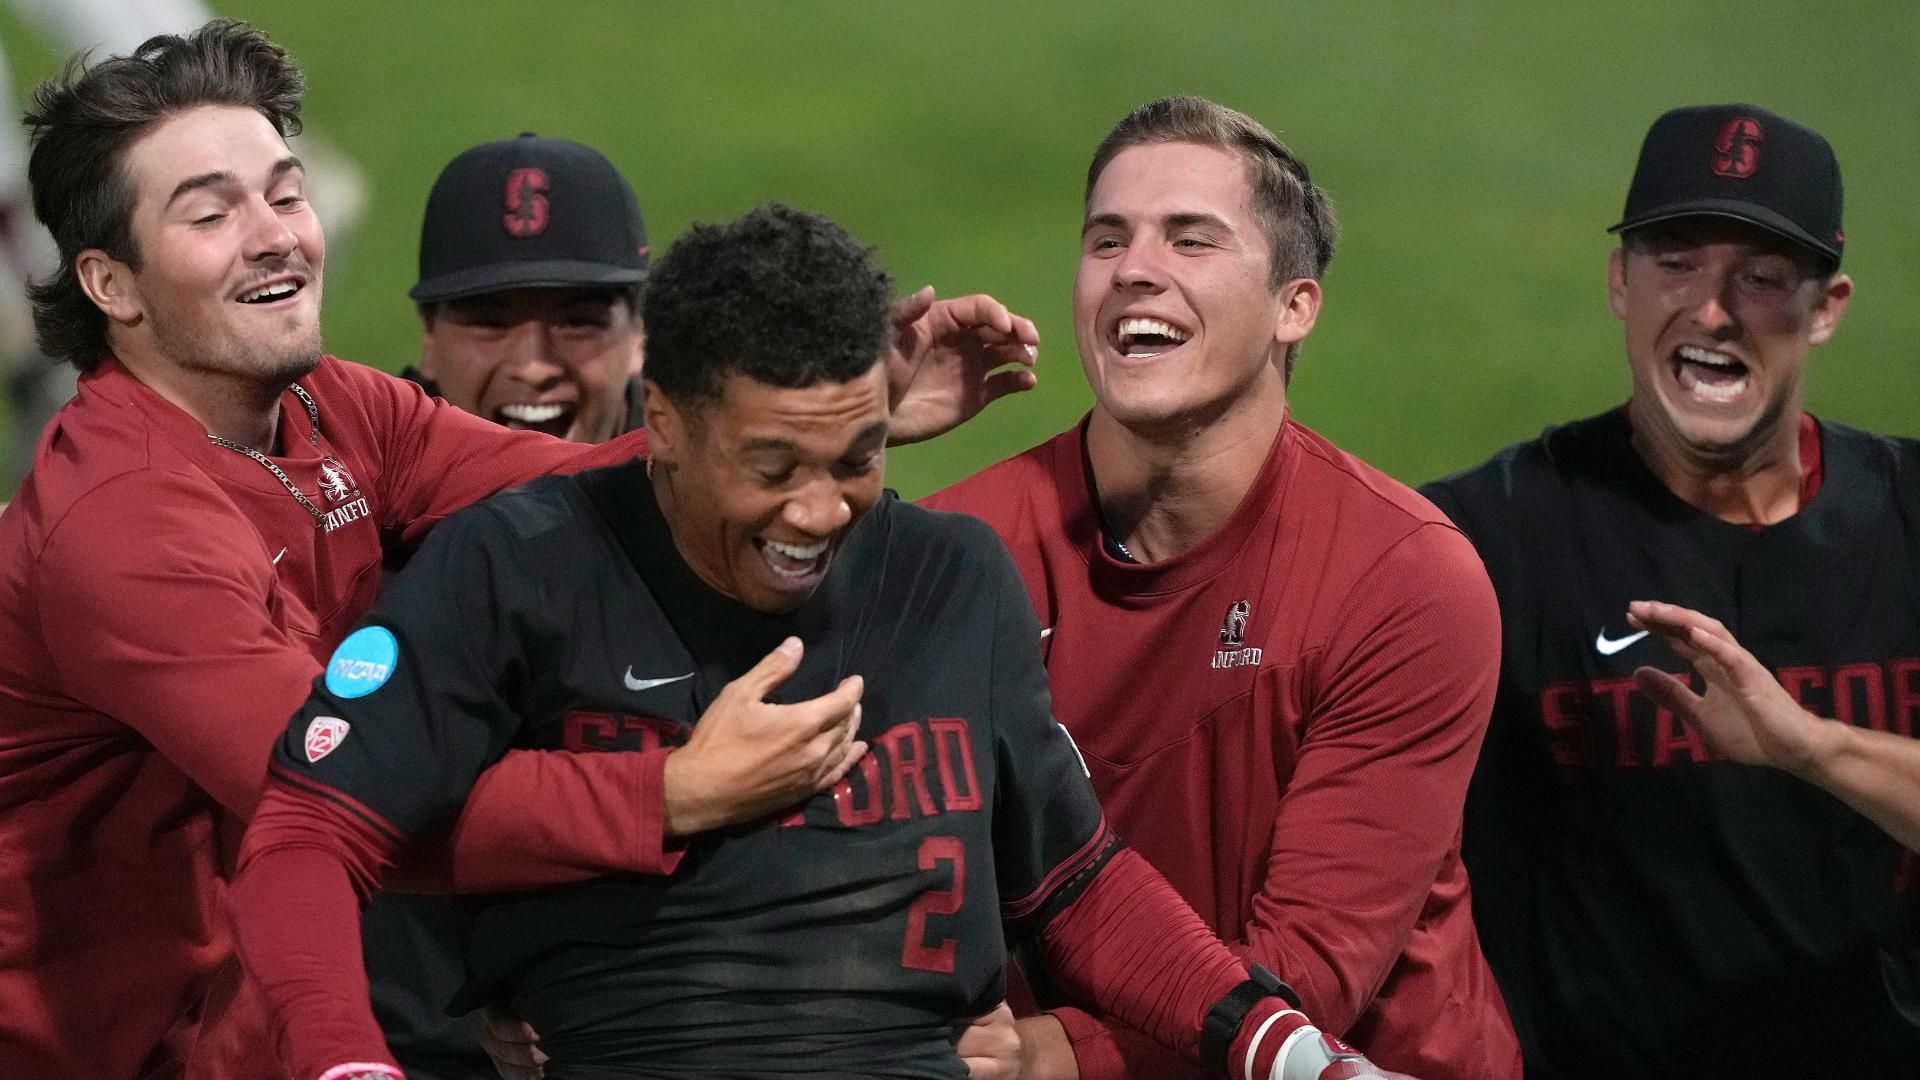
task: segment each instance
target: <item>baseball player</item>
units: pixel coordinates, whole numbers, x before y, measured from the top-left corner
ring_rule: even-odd
[[[890,283],[866,250],[826,219],[774,206],[688,233],[656,268],[646,294],[650,460],[539,483],[464,513],[438,531],[333,659],[376,669],[323,679],[289,726],[242,856],[234,909],[247,962],[271,1000],[296,1077],[395,1076],[354,977],[351,910],[405,845],[457,812],[478,772],[512,745],[638,753],[668,747],[667,770],[704,742],[709,717],[789,694],[836,702],[859,717],[860,766],[830,790],[796,804],[770,801],[765,819],[674,847],[662,872],[480,903],[469,954],[474,994],[510,1002],[542,1031],[555,1076],[961,1077],[950,1026],[998,999],[1005,925],[1040,942],[1062,978],[1170,1046],[1239,1076],[1377,1075],[1249,972],[1107,827],[1068,736],[1051,718],[1037,626],[1005,551],[981,524],[900,503],[883,491]],[[769,653],[798,664],[783,680],[768,677]]]
[[[10,118],[0,136],[0,366],[12,411],[12,445],[0,447],[0,503],[11,493],[32,461],[34,444],[47,420],[74,392],[75,369],[34,349],[26,289],[32,280],[47,274],[60,261],[51,237],[34,222],[28,187],[26,147],[11,119],[20,117],[4,52],[0,48],[0,115]],[[203,0],[9,0],[18,17],[64,51],[123,55],[153,35],[186,32],[214,18]],[[368,187],[358,165],[327,138],[310,130],[295,139],[295,151],[302,159],[308,188],[332,242],[336,261],[363,215]]]
[[[219,21],[42,84],[30,113],[34,209],[60,246],[60,272],[36,287],[35,327],[44,346],[81,369],[77,395],[42,435],[32,470],[0,524],[0,849],[10,853],[0,907],[0,1055],[9,1074],[74,1078],[156,1074],[214,1078],[259,1076],[260,1002],[234,960],[225,894],[240,826],[257,802],[271,744],[340,640],[371,604],[387,557],[408,551],[438,519],[497,490],[555,470],[630,460],[646,448],[640,432],[593,449],[499,427],[428,398],[411,384],[321,353],[318,320],[326,244],[283,136],[297,128],[302,75],[258,30]],[[662,842],[663,770],[647,755],[509,754],[479,782],[445,859],[423,851],[416,881],[472,889],[551,883],[656,866]],[[939,305],[901,333],[910,350],[888,363],[913,375],[903,406],[927,387],[933,402],[965,402],[958,386],[1025,349],[984,342]],[[846,750],[798,721],[790,755],[768,774],[801,795],[825,778],[792,765]],[[696,801],[744,806],[747,787],[706,785]]]
[[[402,373],[459,408],[509,427],[539,430],[577,442],[599,443],[640,426],[639,381],[644,341],[638,301],[648,262],[648,239],[637,200],[625,177],[599,151],[572,141],[526,135],[473,147],[455,157],[440,173],[427,200],[420,240],[420,278],[408,294],[417,303],[423,329],[419,366]]]
[[[638,202],[628,181],[605,156],[581,143],[527,135],[470,147],[445,166],[427,197],[419,244],[419,279],[412,289],[422,326],[421,363],[401,374],[456,407],[509,428],[537,430],[576,442],[600,444],[641,426],[639,374],[643,344],[638,298],[648,263],[648,241]],[[480,1045],[478,1016],[449,1017],[446,1010],[466,977],[459,943],[460,904],[455,898],[386,892],[374,898],[361,923],[372,1004],[395,1057],[415,1080],[489,1080],[495,1073]]]
[[[1844,273],[1841,172],[1829,142],[1807,127],[1750,104],[1677,108],[1652,124],[1640,153],[1608,266],[1609,302],[1623,324],[1633,392],[1624,407],[1559,427],[1423,490],[1475,541],[1499,596],[1504,636],[1498,701],[1468,807],[1466,847],[1480,932],[1520,1036],[1530,1077],[1899,1076],[1920,1074],[1920,1002],[1912,994],[1914,880],[1897,842],[1848,804],[1784,772],[1754,768],[1687,718],[1681,687],[1708,690],[1690,665],[1701,652],[1643,609],[1635,626],[1628,602],[1659,597],[1723,623],[1803,707],[1843,724],[1910,737],[1920,710],[1920,443],[1861,432],[1803,410],[1808,355],[1833,335],[1853,292]]]
[[[1332,211],[1300,160],[1254,119],[1200,98],[1152,101],[1122,120],[1098,147],[1089,170],[1074,310],[1076,341],[1096,405],[1085,420],[1060,436],[931,497],[927,505],[978,514],[1009,544],[1040,622],[1056,713],[1078,743],[1103,806],[1118,828],[1222,937],[1297,989],[1306,1011],[1389,1067],[1425,1076],[1480,1080],[1518,1075],[1518,1050],[1474,935],[1458,844],[1460,808],[1491,703],[1498,637],[1494,601],[1470,544],[1422,499],[1288,417],[1285,389],[1298,348],[1315,324],[1336,234]],[[1021,1021],[1034,1075],[1170,1077],[1190,1073],[1109,1010],[1056,997],[1050,1014]]]
[[[577,142],[526,135],[470,147],[441,170],[427,198],[419,245],[419,279],[410,291],[423,325],[420,364],[401,373],[450,404],[508,427],[539,430],[574,441],[598,443],[641,426],[643,332],[639,298],[649,260],[646,227],[630,183],[603,154]],[[456,900],[385,892],[371,901],[362,925],[374,1005],[396,1057],[417,1080],[492,1076],[469,1023],[443,1013],[465,974],[455,939]],[[926,416],[977,410],[999,396],[1033,386],[1033,325],[986,295],[933,303],[932,290],[922,290],[895,309],[902,332],[956,343],[983,333],[1009,346],[985,356],[979,368],[998,368],[936,400],[920,393],[897,404],[892,420],[896,445]],[[910,342],[895,355],[924,358],[930,350]],[[898,382],[927,381],[931,373],[900,371]]]

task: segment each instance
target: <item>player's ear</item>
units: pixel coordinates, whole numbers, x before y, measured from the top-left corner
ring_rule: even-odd
[[[439,340],[435,332],[439,305],[435,303],[421,303],[418,308],[421,325],[421,346],[419,352],[418,369],[421,376],[430,381],[438,382]]]
[[[634,340],[627,373],[630,379],[639,377],[643,371],[644,363],[645,331],[644,325],[636,314]]]
[[[648,441],[649,456],[654,462],[669,465],[674,464],[685,450],[687,437],[689,433],[687,419],[682,409],[653,381],[647,379],[644,383],[644,401],[643,412]]]
[[[98,248],[88,248],[76,255],[74,265],[75,277],[88,298],[114,323],[129,327],[140,322],[143,311],[138,290],[130,266]]]
[[[1827,281],[1826,286],[1816,303],[1809,338],[1810,345],[1820,345],[1829,339],[1848,306],[1851,294],[1851,279],[1845,275],[1836,273]]]
[[[1609,257],[1608,268],[1608,291],[1610,308],[1617,317],[1625,319],[1626,265],[1626,250],[1623,244],[1614,248]]]
[[[1274,341],[1283,346],[1293,345],[1303,340],[1313,330],[1322,301],[1322,290],[1319,282],[1308,277],[1285,282],[1276,293]]]

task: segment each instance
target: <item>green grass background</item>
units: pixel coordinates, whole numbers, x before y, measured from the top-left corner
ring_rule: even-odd
[[[1068,426],[1090,403],[1073,348],[1070,303],[1085,160],[1104,131],[1133,105],[1170,92],[1206,94],[1258,116],[1300,152],[1335,200],[1346,234],[1291,395],[1296,416],[1400,478],[1415,483],[1469,464],[1547,424],[1605,409],[1627,393],[1618,325],[1605,307],[1603,267],[1641,135],[1654,116],[1676,104],[1750,99],[1815,126],[1836,144],[1847,177],[1847,269],[1858,283],[1853,307],[1836,340],[1813,356],[1811,407],[1870,429],[1920,435],[1920,402],[1912,388],[1920,304],[1920,4],[1648,0],[1583,3],[857,3],[651,4],[618,0],[250,3],[217,5],[267,28],[302,60],[312,81],[307,118],[357,158],[374,186],[370,215],[328,277],[325,326],[331,352],[394,370],[413,359],[419,334],[409,301],[419,215],[437,169],[465,146],[529,129],[596,144],[630,175],[659,250],[692,220],[721,220],[773,198],[830,214],[876,246],[904,287],[931,282],[947,293],[988,290],[1039,322],[1042,386],[945,439],[895,454],[890,479],[913,497]],[[48,71],[56,54],[0,12],[0,33],[22,84]]]

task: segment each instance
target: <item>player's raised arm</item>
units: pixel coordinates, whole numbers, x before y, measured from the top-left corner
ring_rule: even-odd
[[[1827,720],[1805,710],[1720,621],[1683,606],[1638,600],[1629,605],[1628,619],[1634,626],[1655,631],[1706,679],[1706,692],[1698,694],[1674,676],[1647,666],[1635,671],[1639,687],[1696,729],[1714,752],[1739,763],[1780,769],[1824,789],[1879,825],[1910,850],[1920,851],[1920,743],[1911,738]]]

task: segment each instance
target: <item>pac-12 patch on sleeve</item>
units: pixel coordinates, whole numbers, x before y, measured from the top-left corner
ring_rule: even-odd
[[[310,764],[315,763],[329,754],[343,742],[351,727],[349,723],[337,717],[315,716],[307,728],[304,746],[306,759]]]
[[[336,648],[327,666],[324,685],[332,693],[341,698],[359,698],[376,691],[390,679],[397,663],[397,642],[392,633],[383,627],[367,626],[352,633]]]

